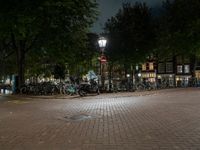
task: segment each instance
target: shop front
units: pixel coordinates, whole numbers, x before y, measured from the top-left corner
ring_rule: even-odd
[[[196,70],[195,73],[195,77],[198,79],[196,80],[200,80],[200,70]]]
[[[200,70],[196,70],[195,73],[196,82],[196,86],[200,87]]]
[[[174,83],[175,75],[173,74],[158,74],[157,76],[158,80],[158,84],[165,84],[169,87],[174,87]]]
[[[156,73],[154,72],[144,72],[140,74],[142,75],[141,76],[142,80],[148,81],[154,83],[156,80]]]
[[[191,79],[192,75],[176,75],[176,86],[179,87],[188,87],[189,85],[189,80]]]

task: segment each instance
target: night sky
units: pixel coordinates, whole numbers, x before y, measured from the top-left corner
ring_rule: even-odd
[[[155,7],[162,4],[162,0],[97,0],[97,1],[99,5],[99,10],[100,14],[99,14],[97,22],[95,22],[92,28],[92,32],[96,32],[99,33],[103,31],[102,29],[104,25],[104,24],[109,17],[110,19],[110,17],[115,15],[121,7],[123,2],[128,2],[135,3],[136,1],[141,2],[145,2],[151,7]]]

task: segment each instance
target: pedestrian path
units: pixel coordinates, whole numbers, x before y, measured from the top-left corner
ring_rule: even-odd
[[[199,89],[190,89],[174,89],[162,91],[150,95],[136,96],[131,95],[132,93],[103,94],[98,96],[87,96],[89,97],[70,99],[71,98],[43,99],[42,97],[36,98],[32,98],[15,97],[0,104],[0,150],[19,150],[23,149],[36,150],[120,150],[190,150],[198,150],[200,146],[200,132],[199,128],[200,122],[200,100],[199,102],[200,93]],[[26,103],[19,103],[21,102],[28,102]]]

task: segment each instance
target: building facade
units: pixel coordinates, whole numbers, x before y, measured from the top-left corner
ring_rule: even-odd
[[[158,83],[165,83],[170,87],[184,87],[189,86],[189,82],[193,75],[193,73],[192,71],[194,66],[190,57],[188,57],[180,55],[181,56],[176,56],[160,61],[158,59],[157,71],[157,75]]]

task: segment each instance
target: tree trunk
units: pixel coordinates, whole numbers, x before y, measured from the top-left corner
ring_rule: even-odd
[[[18,74],[18,84],[17,88],[20,89],[20,88],[25,82],[24,73],[25,75],[25,48],[24,44],[25,45],[23,41],[20,41],[20,44],[18,49],[17,50],[17,58]]]
[[[29,48],[26,49],[25,42],[26,44],[26,40],[21,40],[17,41],[14,33],[12,31],[11,33],[11,37],[13,49],[16,51],[17,59],[17,67],[18,71],[17,69],[18,75],[16,88],[18,92],[20,88],[23,85],[25,81],[24,75],[25,73],[25,53]]]

